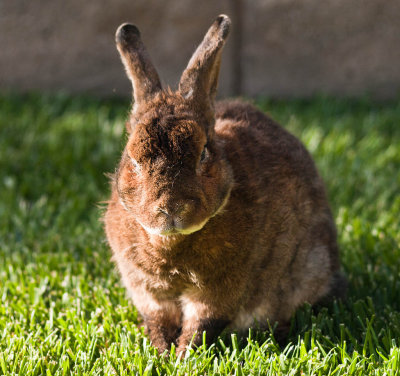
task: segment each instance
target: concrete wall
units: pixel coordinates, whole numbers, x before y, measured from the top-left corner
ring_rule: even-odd
[[[130,93],[130,84],[126,78],[114,44],[114,33],[119,24],[126,21],[135,23],[141,30],[143,39],[164,82],[174,86],[194,50],[214,18],[221,13],[226,13],[233,18],[233,29],[224,54],[219,91],[224,95],[238,94],[289,97],[303,97],[318,93],[341,95],[361,95],[367,93],[380,98],[396,97],[400,91],[400,0],[394,0],[190,0],[86,0],[0,0],[0,90],[9,89],[20,91],[36,89],[49,91],[88,92],[103,95],[125,95]]]

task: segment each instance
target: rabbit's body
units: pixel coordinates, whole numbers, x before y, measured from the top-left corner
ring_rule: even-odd
[[[188,99],[192,94],[185,89],[186,81],[182,79],[179,93],[158,90],[135,109],[129,125],[130,137],[113,184],[112,195],[105,217],[106,233],[125,285],[143,318],[154,345],[161,350],[167,349],[175,341],[182,352],[196,333],[195,344],[200,343],[203,330],[207,330],[207,337],[210,341],[226,327],[244,331],[255,324],[264,327],[275,322],[285,326],[296,308],[305,302],[314,303],[336,291],[340,279],[335,227],[325,195],[323,184],[308,153],[299,141],[270,119],[250,105],[236,101],[218,103],[216,107]],[[212,38],[226,26],[226,19],[219,18],[205,38]],[[207,72],[215,80],[215,72]]]

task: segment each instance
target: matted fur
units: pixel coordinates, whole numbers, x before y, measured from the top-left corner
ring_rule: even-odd
[[[219,16],[194,54],[182,76],[178,91],[162,90],[158,76],[140,39],[140,34],[134,25],[123,24],[117,31],[117,45],[134,89],[135,101],[127,127],[129,135],[112,187],[111,197],[105,217],[105,231],[123,281],[144,321],[153,345],[163,352],[174,341],[182,352],[194,337],[194,344],[199,345],[205,329],[209,343],[225,328],[245,330],[256,323],[261,326],[276,322],[284,328],[297,307],[305,302],[314,303],[334,293],[339,295],[344,292],[344,281],[340,274],[335,225],[326,198],[323,183],[309,154],[300,142],[267,116],[250,105],[239,101],[229,101],[214,104],[222,48],[229,31],[230,21],[227,16]]]

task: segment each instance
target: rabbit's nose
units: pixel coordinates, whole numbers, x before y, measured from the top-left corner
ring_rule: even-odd
[[[170,217],[177,218],[183,215],[191,210],[192,206],[193,206],[191,202],[181,202],[183,203],[178,203],[174,205],[171,205],[171,207],[159,207],[157,208],[157,212],[167,217]]]
[[[179,206],[179,207],[172,209],[168,209],[160,207],[157,210],[165,225],[168,229],[172,228],[173,229],[177,227],[179,227],[179,225],[181,221],[181,216],[183,212],[183,207]]]
[[[182,214],[185,210],[184,207],[180,206],[181,207],[171,209],[161,208],[157,208],[157,212],[164,216],[168,218],[173,217],[177,217]]]

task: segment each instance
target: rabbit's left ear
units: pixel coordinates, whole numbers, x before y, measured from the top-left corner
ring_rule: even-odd
[[[222,49],[229,33],[231,22],[228,16],[224,15],[220,15],[214,22],[206,34],[203,40],[193,55],[189,62],[187,67],[183,73],[179,85],[179,91],[184,98],[198,102],[208,107],[213,106],[213,102],[215,98],[218,82]]]
[[[133,86],[134,106],[134,110],[138,108],[141,104],[145,103],[161,90],[161,83],[157,72],[153,65],[145,47],[141,39],[139,29],[134,25],[125,23],[121,25],[117,30],[116,35],[116,44],[127,73],[127,74],[131,81]]]

